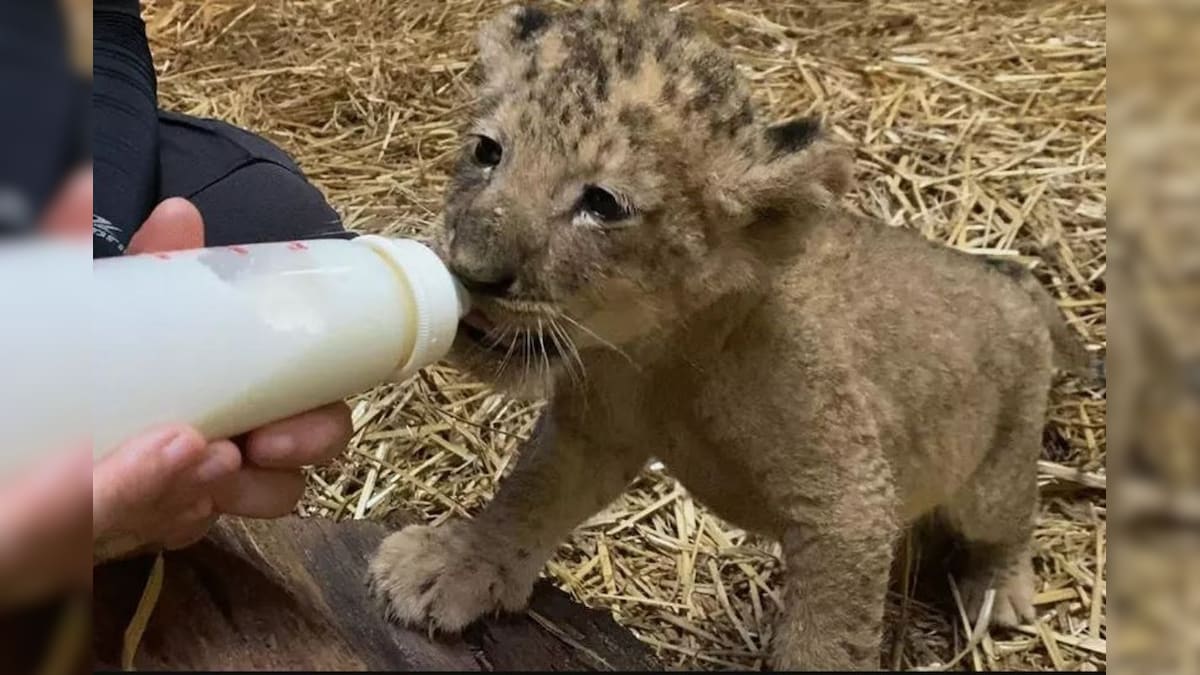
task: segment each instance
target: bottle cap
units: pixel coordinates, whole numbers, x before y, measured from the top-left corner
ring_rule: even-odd
[[[428,247],[414,240],[390,238],[376,235],[363,235],[354,240],[370,247],[388,259],[406,279],[414,297],[415,320],[414,343],[408,360],[399,367],[392,379],[398,382],[409,378],[422,368],[438,361],[449,352],[458,329],[459,319],[469,311],[469,295],[454,278],[439,257]]]

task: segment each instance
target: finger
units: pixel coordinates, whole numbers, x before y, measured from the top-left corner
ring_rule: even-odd
[[[353,431],[349,407],[339,402],[265,426],[251,433],[245,443],[246,457],[250,462],[261,467],[288,469],[329,462],[345,450]]]
[[[205,485],[219,481],[231,476],[242,468],[242,454],[238,447],[230,441],[218,441],[208,445],[205,451],[205,456],[194,470],[193,476],[198,484]]]
[[[150,432],[124,444],[114,453],[95,466],[92,479],[93,497],[93,528],[99,533],[128,522],[134,514],[139,514],[156,504],[178,484],[177,479],[185,475],[204,460],[206,443],[197,431],[183,426],[170,426]]]
[[[218,441],[209,444],[203,450],[201,460],[187,472],[175,480],[174,484],[154,506],[155,510],[164,517],[168,514],[178,514],[192,507],[200,497],[209,498],[213,485],[228,478],[241,469],[243,461],[241,452],[232,441]]]
[[[296,470],[276,470],[247,466],[232,476],[222,481],[212,489],[216,510],[220,513],[255,518],[277,518],[291,513],[303,494],[305,483],[303,472]]]
[[[204,246],[204,228],[202,216],[196,207],[185,199],[176,197],[165,200],[158,205],[132,239],[127,250],[129,254],[172,251],[199,248]]]

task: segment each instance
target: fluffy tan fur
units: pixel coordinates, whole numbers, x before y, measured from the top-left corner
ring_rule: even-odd
[[[490,611],[520,609],[546,560],[575,526],[617,497],[651,456],[659,457],[690,491],[725,519],[781,539],[787,570],[785,606],[772,647],[777,668],[877,669],[884,601],[895,542],[903,527],[926,515],[950,523],[969,545],[966,593],[975,611],[988,587],[998,590],[995,619],[1008,624],[1031,616],[1033,590],[1028,547],[1037,494],[1035,469],[1053,369],[1087,364],[1051,301],[1023,269],[941,248],[916,234],[853,217],[837,203],[850,182],[850,156],[805,119],[771,126],[758,120],[743,82],[728,56],[679,17],[639,0],[606,0],[555,17],[527,6],[510,9],[481,30],[481,102],[447,197],[443,255],[478,294],[455,349],[460,363],[500,385],[551,398],[547,413],[493,502],[474,520],[405,529],[386,540],[371,565],[372,579],[395,618],[454,632]]]

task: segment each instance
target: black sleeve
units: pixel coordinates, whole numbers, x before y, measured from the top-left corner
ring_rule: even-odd
[[[93,5],[93,83],[92,100],[94,183],[93,250],[96,258],[122,254],[138,228],[152,210],[158,187],[158,131],[156,78],[138,0],[96,0]]]
[[[73,167],[86,159],[86,141],[80,133],[87,107],[86,91],[81,79],[71,67],[67,49],[66,29],[58,2],[5,2],[0,2],[0,242],[11,236],[22,236],[32,233],[38,218]]]

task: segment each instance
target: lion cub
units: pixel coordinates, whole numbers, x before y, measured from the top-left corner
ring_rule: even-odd
[[[850,159],[808,119],[764,125],[731,58],[677,15],[636,0],[607,0],[554,16],[529,7],[513,7],[485,26],[479,39],[483,77],[478,109],[447,193],[443,251],[477,302],[455,345],[460,362],[479,376],[552,400],[547,413],[493,502],[478,517],[437,527],[410,527],[387,538],[370,566],[373,583],[398,621],[457,632],[485,613],[522,608],[543,565],[572,528],[613,501],[654,454],[695,495],[724,519],[781,538],[788,577],[772,661],[779,668],[841,669],[878,668],[883,611],[894,542],[905,525],[926,514],[942,515],[970,544],[966,588],[976,609],[987,587],[998,591],[993,618],[1008,624],[1032,617],[1033,580],[1028,547],[1037,496],[1035,469],[1054,364],[1075,366],[1083,357],[1050,299],[1020,267],[995,264],[927,242],[914,233],[855,218],[837,204],[850,182]]]

